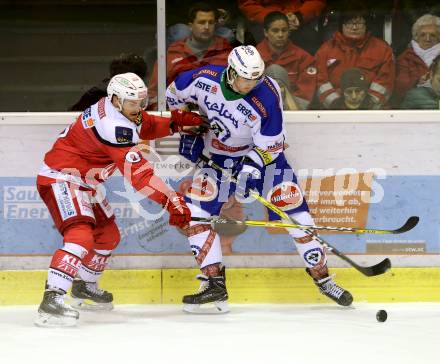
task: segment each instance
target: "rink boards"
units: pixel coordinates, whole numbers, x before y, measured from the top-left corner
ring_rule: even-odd
[[[323,235],[334,245],[361,264],[373,264],[387,256],[391,259],[394,267],[438,267],[440,248],[440,131],[440,114],[435,112],[381,112],[302,112],[286,113],[288,136],[286,154],[305,190],[315,217],[321,225],[357,226],[362,227],[397,228],[411,215],[421,216],[419,225],[410,232],[402,235]],[[40,113],[10,114],[0,114],[0,270],[24,270],[45,269],[52,253],[59,245],[60,237],[53,227],[49,215],[35,190],[35,178],[44,155],[64,126],[74,119],[75,113],[44,114]],[[127,188],[121,176],[115,176],[109,182],[108,197],[115,210],[123,239],[111,263],[114,277],[119,276],[122,282],[131,272],[149,272],[164,277],[170,268],[195,268],[185,237],[167,225],[167,217],[158,213],[154,206],[145,201],[140,202],[144,214],[137,214],[138,205],[127,199]],[[236,274],[263,267],[261,286],[266,288],[281,271],[285,268],[303,266],[288,236],[283,232],[249,228],[241,235],[223,238],[233,252],[224,259],[229,268],[238,268]],[[190,163],[175,157],[178,143],[178,135],[151,144],[158,153],[154,160],[157,173],[166,178],[174,188],[179,189],[191,178],[187,171]],[[304,298],[286,294],[287,302],[306,302],[320,300],[307,278],[292,279],[306,286]],[[403,275],[399,278],[386,274],[383,288],[365,296],[372,301],[376,292],[389,291],[389,286],[401,287],[411,279],[400,269]],[[37,272],[2,273],[16,283],[23,279],[22,274],[30,274],[24,281],[41,285],[44,274]],[[242,207],[242,214],[250,219],[265,219],[266,213],[256,202]],[[343,274],[361,287],[373,278],[366,279],[353,270],[340,270]],[[345,263],[330,255],[330,267],[348,267]],[[433,270],[418,268],[415,277],[433,276]],[[391,294],[388,299],[411,300],[412,294]],[[188,270],[189,276],[181,281],[179,285],[193,284],[194,271]],[[426,290],[421,299],[436,299],[435,294]],[[256,293],[246,298],[253,302],[264,299]],[[160,291],[161,302],[169,302],[167,293]],[[304,276],[303,269],[292,269],[293,275]],[[137,287],[145,292],[153,292],[146,288]],[[246,299],[236,296],[237,302]],[[119,269],[137,269],[126,272]]]

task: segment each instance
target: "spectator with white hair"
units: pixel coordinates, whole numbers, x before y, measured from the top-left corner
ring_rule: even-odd
[[[412,39],[408,47],[397,59],[397,74],[395,88],[395,95],[397,105],[404,97],[408,90],[426,82],[429,77],[429,69],[433,61],[440,53],[440,17],[429,14],[425,14],[416,20],[412,27]]]

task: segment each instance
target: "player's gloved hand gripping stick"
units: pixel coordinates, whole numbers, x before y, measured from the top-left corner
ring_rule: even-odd
[[[315,238],[321,245],[346,262],[363,274],[367,276],[374,276],[382,274],[389,270],[391,267],[391,261],[387,258],[375,265],[365,267],[359,265],[319,236],[315,236]],[[277,214],[282,218],[283,222],[290,223],[290,225],[300,228],[309,234],[313,234],[314,230],[310,228],[300,224],[276,206],[262,197],[256,190],[248,190],[249,195]],[[229,173],[224,169],[218,165],[205,155],[201,155],[199,159],[215,170],[221,171],[224,176],[234,183],[238,181]],[[415,226],[418,221],[418,217],[412,217],[410,223]],[[192,219],[196,221],[194,217]]]

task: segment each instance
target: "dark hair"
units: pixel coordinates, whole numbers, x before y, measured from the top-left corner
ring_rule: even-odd
[[[263,25],[265,30],[267,31],[270,27],[271,24],[275,21],[280,20],[284,20],[287,24],[289,23],[288,18],[284,13],[278,11],[274,11],[267,14],[264,19]]]
[[[342,25],[355,18],[362,18],[365,20],[367,27],[368,27],[371,16],[369,9],[361,2],[351,0],[353,1],[346,1],[341,4],[343,4],[340,9],[339,24],[340,29],[342,29]]]
[[[197,12],[201,11],[204,12],[213,12],[216,20],[218,19],[218,12],[216,8],[211,4],[209,3],[197,2],[190,7],[188,13],[188,22],[193,22],[197,16]]]
[[[137,54],[129,53],[122,53],[110,63],[110,78],[117,74],[132,72],[139,76],[140,78],[144,79],[147,73],[147,65],[143,58]]]
[[[430,67],[430,70],[432,73],[433,74],[437,73],[439,71],[440,63],[440,55],[438,55],[433,61]]]

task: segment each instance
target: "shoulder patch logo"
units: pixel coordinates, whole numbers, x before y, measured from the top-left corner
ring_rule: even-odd
[[[142,158],[139,152],[131,151],[127,153],[125,157],[126,161],[130,163],[136,163],[140,162]]]
[[[124,127],[116,126],[115,131],[115,137],[117,142],[120,143],[132,143],[133,139],[133,129]]]

